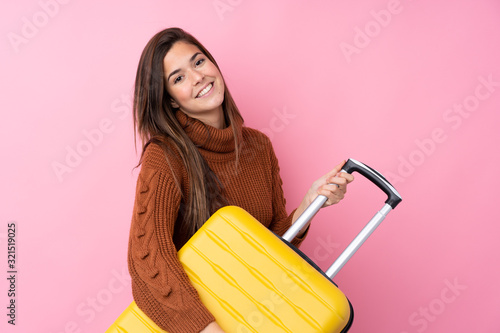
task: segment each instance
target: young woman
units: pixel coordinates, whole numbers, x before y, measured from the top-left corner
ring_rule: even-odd
[[[273,232],[282,235],[319,193],[328,196],[325,206],[337,203],[344,197],[347,184],[354,180],[350,174],[340,173],[342,163],[313,183],[299,206],[290,215],[286,213],[278,162],[269,139],[259,131],[243,126],[243,120],[233,100],[217,64],[211,55],[193,36],[178,28],[170,28],[157,33],[147,44],[141,56],[136,76],[134,100],[134,125],[143,145],[130,234],[128,261],[134,299],[139,307],[159,326],[171,333],[182,332],[223,332],[208,309],[201,302],[177,258],[177,251],[217,209],[229,204],[242,207]],[[301,245],[307,230],[306,226],[292,242],[296,246]]]

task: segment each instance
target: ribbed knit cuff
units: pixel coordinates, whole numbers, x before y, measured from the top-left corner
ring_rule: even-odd
[[[186,308],[182,311],[176,312],[171,310],[167,312],[165,310],[158,301],[148,300],[152,297],[149,293],[133,288],[134,299],[138,307],[154,322],[162,329],[170,333],[197,333],[204,329],[208,325],[216,319],[213,316],[201,302],[194,302],[190,304],[189,308]],[[147,305],[146,307],[143,305],[144,301]]]
[[[204,329],[208,325],[216,319],[213,316],[203,305],[199,306],[200,305],[196,303],[191,305],[188,311],[178,314],[175,318],[171,318],[175,321],[175,329],[166,330],[170,333],[197,333]]]

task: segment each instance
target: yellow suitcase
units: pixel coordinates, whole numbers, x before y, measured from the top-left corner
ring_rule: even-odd
[[[221,327],[228,333],[257,332],[292,332],[308,333],[327,332],[336,333],[347,332],[351,325],[353,317],[352,307],[346,297],[331,280],[387,215],[401,200],[400,196],[388,181],[376,171],[357,161],[349,159],[342,170],[349,173],[356,171],[368,178],[389,195],[384,206],[372,219],[329,269],[324,273],[303,254],[288,243],[325,202],[326,198],[320,195],[298,219],[282,238],[276,236],[248,213],[239,207],[227,206],[216,212],[184,246],[179,252],[179,258],[191,281],[198,292],[202,301],[212,313]],[[111,333],[133,333],[165,332],[155,324],[133,302],[106,332]]]

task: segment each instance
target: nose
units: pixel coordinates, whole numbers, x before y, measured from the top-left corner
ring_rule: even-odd
[[[202,82],[205,76],[203,73],[195,69],[192,70],[193,85],[197,85],[198,83]]]

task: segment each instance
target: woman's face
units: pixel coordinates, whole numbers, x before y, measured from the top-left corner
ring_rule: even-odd
[[[219,117],[223,116],[222,104],[224,97],[224,91],[225,87],[221,74],[217,68],[195,45],[180,41],[175,43],[167,53],[164,59],[164,66],[167,90],[172,98],[172,107],[178,108],[189,116],[209,123],[214,116]]]

